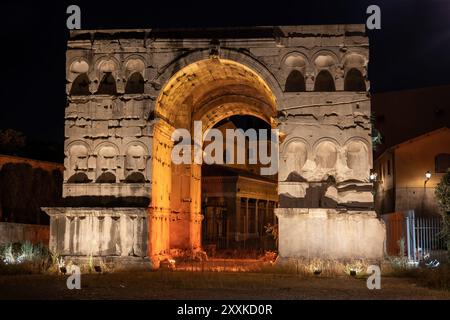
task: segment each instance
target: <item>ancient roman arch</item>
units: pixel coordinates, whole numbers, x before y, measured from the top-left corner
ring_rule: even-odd
[[[201,249],[201,164],[177,165],[171,162],[171,154],[173,143],[171,136],[174,130],[180,128],[190,130],[193,136],[193,121],[201,121],[203,133],[221,120],[233,115],[252,115],[258,117],[275,126],[274,119],[276,112],[275,98],[266,82],[253,70],[238,61],[243,60],[237,54],[233,60],[211,56],[203,57],[198,61],[196,56],[184,61],[189,64],[181,68],[166,81],[156,101],[155,116],[158,120],[155,124],[153,135],[153,154],[160,156],[152,160],[152,193],[150,210],[152,217],[167,217],[169,221],[152,219],[150,223],[163,224],[168,231],[163,237],[151,235],[148,243],[150,252],[158,252],[173,248],[196,250]]]
[[[327,26],[260,27],[238,29],[186,30],[100,30],[73,31],[68,44],[66,68],[68,101],[65,114],[65,172],[63,188],[64,206],[44,209],[51,217],[51,249],[63,256],[81,260],[93,257],[127,266],[150,263],[155,267],[170,254],[170,249],[201,250],[200,228],[202,219],[200,207],[201,175],[200,165],[176,165],[171,162],[172,134],[175,129],[182,128],[192,131],[194,121],[201,119],[204,131],[230,115],[251,115],[261,118],[280,131],[278,189],[280,206],[276,210],[279,223],[279,258],[378,259],[382,257],[385,229],[373,210],[372,186],[369,180],[369,172],[372,166],[369,83],[367,79],[368,42],[363,25],[331,25]]]

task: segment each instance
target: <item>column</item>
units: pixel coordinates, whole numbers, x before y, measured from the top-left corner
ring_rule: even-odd
[[[271,213],[273,217],[273,223],[274,225],[277,224],[277,218],[274,212],[276,204],[276,202],[273,202],[273,209]]]

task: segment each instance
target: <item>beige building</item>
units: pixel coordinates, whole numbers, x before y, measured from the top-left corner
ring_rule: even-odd
[[[423,216],[437,215],[439,211],[433,191],[445,172],[450,168],[450,130],[447,126],[442,128],[419,136],[396,145],[384,151],[374,162],[374,171],[377,175],[375,202],[376,211],[382,214],[410,210],[414,210],[416,215]],[[430,178],[425,177],[428,172]]]

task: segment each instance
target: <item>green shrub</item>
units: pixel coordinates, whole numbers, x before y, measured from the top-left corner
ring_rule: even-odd
[[[450,259],[450,169],[442,178],[440,182],[436,187],[435,192],[435,196],[438,202],[438,204],[441,209],[441,213],[443,217],[443,221],[444,225],[441,234],[446,239],[447,243],[447,248],[449,257]]]

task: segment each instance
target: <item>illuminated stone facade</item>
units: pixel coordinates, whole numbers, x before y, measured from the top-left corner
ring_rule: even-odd
[[[250,115],[260,118],[281,131],[278,178],[280,237],[279,253],[282,258],[306,256],[342,258],[355,257],[380,258],[383,252],[384,227],[373,214],[372,186],[368,179],[372,164],[369,84],[367,80],[368,44],[364,25],[332,25],[328,26],[260,27],[233,29],[188,30],[110,30],[72,31],[68,45],[66,70],[68,99],[65,115],[65,173],[63,189],[68,207],[45,208],[51,217],[51,247],[65,256],[93,256],[130,261],[131,257],[137,261],[151,261],[156,268],[160,260],[168,256],[171,249],[201,250],[201,165],[175,165],[171,162],[172,136],[173,129],[182,128],[192,131],[193,121],[201,120],[205,130],[231,115]],[[342,232],[336,239],[325,236],[338,230],[342,219],[352,221],[353,232]],[[342,250],[335,250],[332,241],[340,241],[350,245]],[[360,242],[361,249],[353,250],[350,243]],[[328,221],[326,225],[318,222],[317,216]],[[358,223],[361,218],[369,224]],[[316,234],[307,236],[313,229]]]

